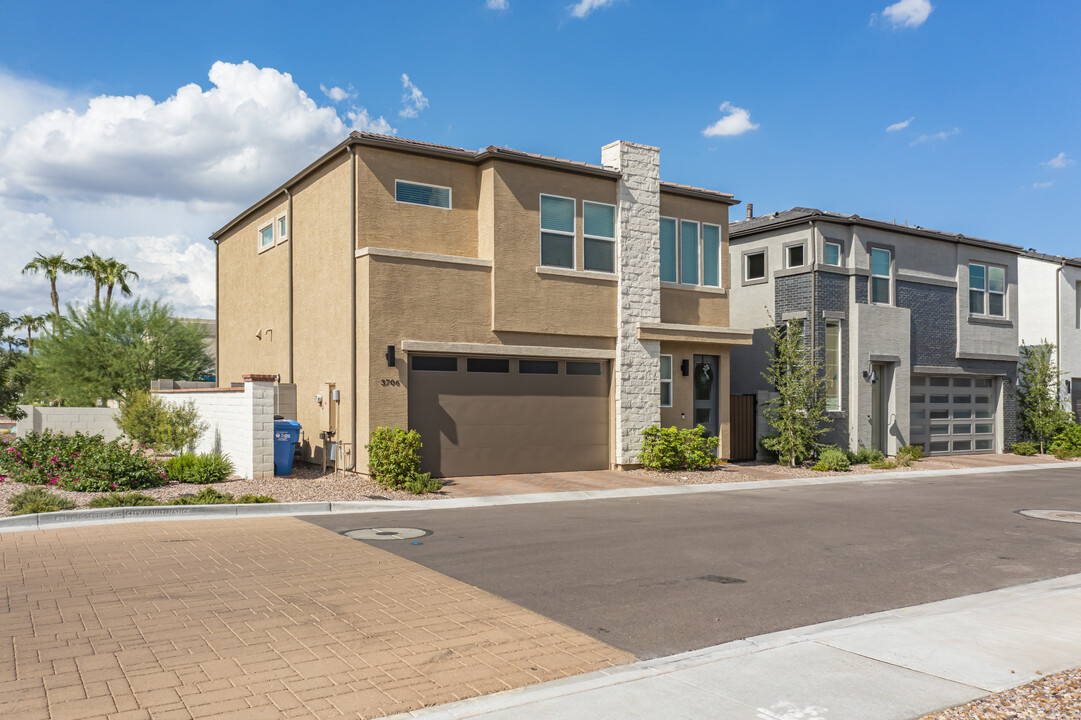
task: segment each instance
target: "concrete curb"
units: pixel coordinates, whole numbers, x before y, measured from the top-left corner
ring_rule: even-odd
[[[955,469],[880,473],[695,485],[686,485],[491,496],[433,500],[330,502],[309,502],[264,504],[137,507],[73,510],[0,518],[0,533],[136,521],[160,521],[288,516],[340,513],[367,513],[467,508],[604,499],[613,499],[735,491],[928,478],[1066,468],[1072,465],[1063,463],[1039,463],[1037,464]]]

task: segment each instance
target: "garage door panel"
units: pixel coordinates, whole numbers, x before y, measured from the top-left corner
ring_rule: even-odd
[[[608,449],[607,444],[588,448],[591,452],[587,454],[579,452],[573,455],[567,454],[564,446],[551,446],[506,448],[442,448],[440,461],[446,477],[521,473],[521,466],[536,466],[545,468],[542,472],[566,472],[587,469],[606,469],[608,465]],[[583,459],[592,458],[593,467],[582,468]]]
[[[597,425],[567,424],[558,428],[551,425],[529,424],[505,425],[501,424],[487,424],[467,425],[458,423],[456,441],[448,435],[441,433],[442,440],[450,440],[463,447],[501,447],[505,446],[522,447],[535,446],[576,447],[590,445],[607,444],[609,434],[607,425]]]
[[[495,395],[480,395],[473,397],[465,397],[458,395],[437,394],[435,400],[442,409],[459,423],[470,424],[495,424],[528,425],[573,422],[578,419],[595,415],[597,398],[553,397],[510,397]]]

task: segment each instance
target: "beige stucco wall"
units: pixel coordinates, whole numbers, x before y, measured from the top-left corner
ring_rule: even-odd
[[[672,356],[673,372],[672,407],[661,407],[661,427],[673,426],[682,429],[693,428],[693,379],[694,355],[717,355],[719,359],[718,415],[720,442],[718,452],[719,457],[726,458],[730,456],[730,371],[729,346],[714,345],[662,342],[660,353]],[[687,376],[683,376],[680,369],[683,359],[688,361],[691,371]]]

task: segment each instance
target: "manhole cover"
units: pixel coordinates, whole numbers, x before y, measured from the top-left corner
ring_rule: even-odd
[[[349,531],[342,533],[347,537],[359,540],[405,540],[423,537],[431,535],[431,531],[418,528],[398,527],[375,527],[371,528],[365,528]]]
[[[1027,509],[1018,511],[1022,515],[1032,518],[1074,523],[1081,523],[1081,511],[1053,510]]]

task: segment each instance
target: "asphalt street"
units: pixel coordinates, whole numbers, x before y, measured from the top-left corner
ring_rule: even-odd
[[[500,596],[646,659],[810,624],[971,594],[1081,572],[1081,524],[1032,519],[1017,514],[1022,509],[1081,510],[1081,468],[1071,468],[907,479],[652,497],[437,510],[311,516],[303,519],[338,533],[368,527],[421,528],[432,534],[408,539],[367,541],[373,545]]]

